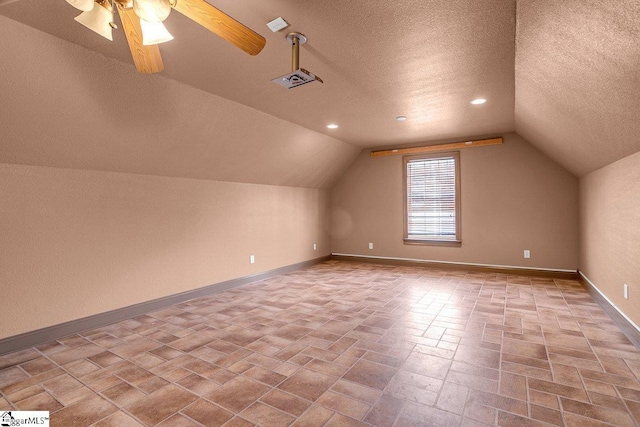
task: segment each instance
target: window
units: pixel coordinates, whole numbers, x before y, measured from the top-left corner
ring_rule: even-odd
[[[460,189],[459,152],[428,155],[406,156],[403,161],[404,177],[405,212],[404,241],[408,244],[439,244],[457,246],[461,245],[460,230]]]

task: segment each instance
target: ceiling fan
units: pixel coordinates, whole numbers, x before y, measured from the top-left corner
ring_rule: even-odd
[[[113,21],[114,7],[118,10],[123,29],[137,70],[142,73],[155,73],[163,71],[164,67],[159,49],[158,44],[173,39],[162,23],[173,9],[199,24],[239,48],[251,55],[257,55],[262,49],[266,42],[265,38],[208,3],[204,0],[65,0],[70,4],[83,12],[75,20],[106,38],[112,41],[112,29],[117,27]]]

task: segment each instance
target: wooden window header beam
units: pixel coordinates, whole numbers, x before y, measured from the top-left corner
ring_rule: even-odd
[[[372,151],[370,154],[371,157],[377,157],[393,155],[418,154],[422,154],[439,151],[447,151],[459,149],[492,145],[503,144],[503,137],[497,138],[459,142],[435,145],[394,149],[386,150]]]

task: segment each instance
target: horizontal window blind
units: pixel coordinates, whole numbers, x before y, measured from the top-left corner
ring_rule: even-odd
[[[407,239],[416,240],[457,241],[456,158],[452,156],[416,159],[406,161],[406,225]]]

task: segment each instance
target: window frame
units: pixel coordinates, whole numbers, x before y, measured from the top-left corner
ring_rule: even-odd
[[[402,164],[403,170],[403,206],[404,216],[403,214],[404,228],[403,243],[410,245],[424,245],[445,246],[460,247],[462,243],[461,230],[461,205],[460,201],[461,197],[460,162],[460,151],[453,151],[451,152],[443,152],[404,156]],[[408,231],[408,172],[407,167],[408,163],[418,160],[428,160],[438,158],[454,158],[455,194],[455,213],[456,217],[455,226],[455,239],[423,239],[409,238]]]

